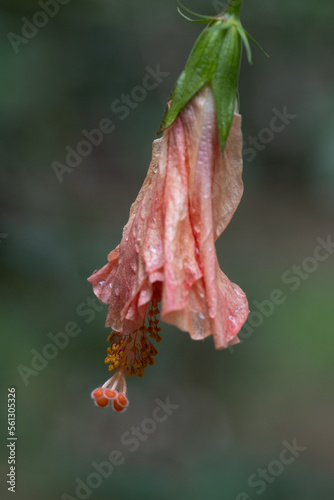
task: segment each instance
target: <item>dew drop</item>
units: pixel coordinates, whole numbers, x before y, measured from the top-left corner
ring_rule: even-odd
[[[197,223],[194,225],[194,229],[195,233],[200,233],[201,229],[201,223],[199,223],[201,222]]]
[[[147,208],[146,204],[144,204],[141,210],[141,214],[140,212],[141,218],[143,220],[145,220],[147,216]]]
[[[233,289],[234,289],[234,291],[237,295],[243,297],[244,295],[244,293],[236,284]]]
[[[148,291],[146,290],[142,290],[140,293],[139,302],[143,301],[144,303],[148,298],[149,300],[150,295]]]
[[[155,246],[151,245],[150,244],[149,249],[151,254],[157,254],[158,252],[158,250]]]
[[[210,307],[209,310],[209,314],[210,318],[214,318],[216,315],[216,308],[214,307]]]

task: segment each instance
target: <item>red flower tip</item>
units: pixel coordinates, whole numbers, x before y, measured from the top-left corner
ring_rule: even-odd
[[[117,398],[113,402],[113,409],[118,412],[124,412],[128,406],[129,404],[129,402],[125,394],[124,393],[120,393]]]
[[[104,393],[104,392],[103,388],[98,388],[93,391],[92,390],[91,396],[95,401],[101,399],[103,397]]]
[[[105,407],[108,405],[109,401],[105,394],[105,390],[102,388],[96,388],[91,394],[92,400],[93,398],[96,405],[101,407]]]
[[[92,391],[91,396],[97,406],[104,407],[108,406],[109,402],[112,401],[112,405],[114,410],[118,412],[124,412],[129,405],[129,401],[126,395],[126,383],[125,379],[126,367],[122,366],[117,370],[115,375],[108,380],[103,386],[96,389]],[[116,389],[119,388],[119,391]]]
[[[113,400],[118,397],[118,392],[114,390],[105,389],[104,392],[105,397],[110,400]]]
[[[104,407],[108,406],[110,400],[113,400],[119,397],[119,393],[115,390],[111,390],[106,388],[100,387],[91,392],[91,396],[97,406]]]

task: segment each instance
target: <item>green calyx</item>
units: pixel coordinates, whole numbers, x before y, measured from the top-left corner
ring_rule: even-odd
[[[205,16],[195,13],[178,3],[178,9],[182,16],[194,23],[206,23],[207,25],[196,41],[185,67],[177,81],[175,86],[170,96],[171,104],[165,111],[158,133],[161,133],[175,121],[179,114],[194,96],[198,92],[206,85],[210,85],[213,92],[215,102],[221,150],[223,154],[232,122],[238,91],[238,85],[242,48],[242,44],[244,45],[249,63],[252,63],[250,46],[248,40],[250,39],[259,46],[256,41],[244,30],[239,18],[239,13],[242,0],[231,0],[225,12],[217,16]],[[188,15],[197,18],[192,20]]]

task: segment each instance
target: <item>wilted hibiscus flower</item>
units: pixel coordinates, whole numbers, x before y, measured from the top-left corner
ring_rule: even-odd
[[[128,405],[125,376],[142,375],[149,364],[154,364],[157,351],[151,340],[161,341],[158,313],[162,320],[188,332],[193,339],[202,340],[212,334],[216,348],[224,348],[238,342],[237,335],[249,312],[246,296],[239,287],[231,282],[219,267],[215,249],[215,241],[225,229],[238,205],[243,191],[242,174],[242,148],[241,117],[235,110],[237,77],[231,73],[229,78],[236,81],[233,92],[229,89],[225,96],[218,95],[223,102],[217,102],[216,81],[217,68],[211,64],[207,73],[202,75],[202,80],[190,79],[191,85],[187,83],[189,65],[193,65],[199,45],[198,41],[174,90],[162,124],[163,136],[153,142],[152,158],[146,178],[136,200],[131,207],[129,220],[124,228],[121,243],[108,255],[108,263],[89,278],[97,297],[109,306],[106,323],[112,330],[108,340],[112,343],[105,361],[114,375],[101,387],[92,392],[92,396],[98,406],[107,406],[110,399],[116,411],[124,411]],[[209,27],[216,39],[216,29],[230,22],[230,28],[221,28],[219,43],[231,48],[230,59],[238,61],[235,67],[239,71],[241,48],[239,29],[242,29],[237,14],[228,13],[209,20]]]

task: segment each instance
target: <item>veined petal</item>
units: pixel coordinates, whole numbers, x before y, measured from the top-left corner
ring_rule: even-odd
[[[190,244],[186,245],[187,250],[186,263],[196,261],[202,274],[198,280],[191,285],[189,289],[184,289],[188,297],[187,304],[175,308],[164,294],[161,317],[165,321],[174,324],[183,330],[187,330],[194,339],[201,339],[213,333],[216,347],[226,347],[233,340],[248,315],[248,307],[246,298],[240,288],[230,282],[220,269],[217,260],[214,242],[229,222],[241,198],[243,187],[241,176],[242,164],[241,153],[242,139],[240,129],[240,115],[236,115],[227,144],[226,153],[222,159],[220,150],[214,102],[211,90],[207,88],[195,99],[194,108],[189,105],[180,117],[186,137],[188,160],[188,213],[184,220],[190,220],[196,252]],[[171,148],[175,151],[180,143],[180,132]],[[179,155],[179,165],[183,163],[183,156]],[[168,276],[163,290],[168,286]]]
[[[159,167],[159,163],[161,156],[162,139],[157,139],[153,144],[152,158],[146,178],[136,200],[131,207],[129,220],[123,230],[123,235],[120,245],[108,255],[109,263],[98,272],[93,274],[88,280],[93,286],[94,294],[109,306],[106,325],[121,333],[131,333],[142,325],[145,318],[147,306],[153,296],[152,283],[148,276],[163,267],[164,261],[162,243],[163,232],[161,214],[161,198],[156,194],[164,191],[164,178]]]
[[[241,178],[242,164],[241,152],[242,144],[240,115],[235,114],[223,158],[220,150],[218,128],[213,95],[210,87],[205,87],[190,102],[171,126],[165,130],[163,137],[154,142],[152,159],[146,179],[138,196],[131,208],[129,220],[124,229],[121,243],[108,257],[109,263],[89,278],[98,297],[109,306],[106,325],[121,333],[130,333],[143,326],[148,305],[152,299],[161,303],[161,319],[189,332],[192,338],[201,339],[213,333],[216,347],[221,348],[237,341],[236,336],[248,314],[248,307],[246,297],[237,285],[232,284],[219,268],[214,243],[229,222],[242,196],[243,186]]]

